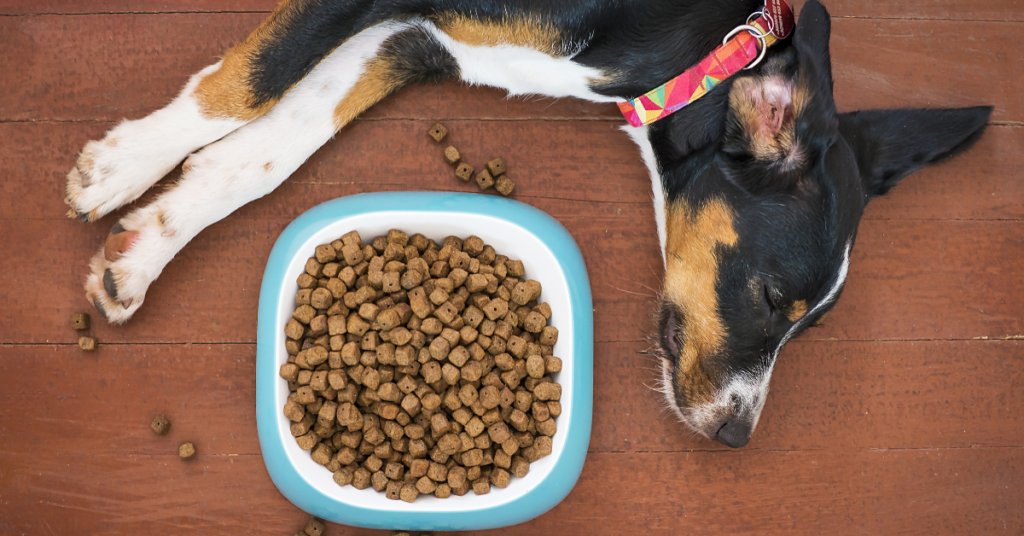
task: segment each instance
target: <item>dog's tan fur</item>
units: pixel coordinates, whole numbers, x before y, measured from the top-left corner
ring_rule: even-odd
[[[666,209],[666,271],[664,292],[665,298],[680,308],[683,316],[680,332],[684,341],[677,365],[676,381],[679,389],[695,397],[690,400],[705,400],[713,394],[713,380],[704,371],[699,359],[715,354],[725,340],[726,331],[718,311],[718,298],[715,286],[717,281],[719,247],[735,247],[738,237],[733,225],[733,212],[725,202],[715,199],[695,209],[684,202],[677,202]]]

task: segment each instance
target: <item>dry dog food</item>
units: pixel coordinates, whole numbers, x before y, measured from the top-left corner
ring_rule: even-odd
[[[81,349],[87,351],[93,351],[97,348],[98,340],[94,337],[84,336],[79,338],[78,344]]]
[[[304,529],[305,534],[309,536],[322,536],[326,528],[325,522],[314,517],[311,517]]]
[[[491,175],[496,177],[504,174],[507,170],[504,161],[500,157],[492,160],[487,163],[487,168],[491,174]]]
[[[481,190],[486,190],[492,187],[496,183],[488,170],[484,169],[478,174],[476,178],[476,182],[478,186]]]
[[[190,442],[186,442],[179,446],[179,456],[181,460],[186,460],[191,459],[195,455],[196,451],[194,445]]]
[[[513,190],[515,186],[514,182],[505,175],[501,175],[495,182],[495,188],[504,196],[508,196]]]
[[[562,389],[552,376],[561,370],[562,361],[552,355],[559,331],[548,325],[552,309],[541,301],[542,284],[526,277],[523,263],[500,254],[478,237],[446,237],[441,242],[395,230],[364,243],[356,230],[333,242],[318,246],[299,279],[294,312],[284,328],[288,358],[278,372],[291,390],[283,410],[298,445],[333,473],[335,483],[383,492],[387,498],[410,502],[427,493],[439,498],[489,493],[492,486],[502,489],[528,473],[530,464],[551,453]]]
[[[458,163],[455,173],[456,177],[460,180],[464,182],[468,182],[471,178],[474,170],[472,166],[471,166],[465,162]]]
[[[439,143],[445,138],[448,133],[448,129],[441,123],[437,121],[431,128],[428,133],[435,141]]]
[[[155,416],[151,423],[151,429],[155,432],[160,435],[166,435],[169,430],[171,423],[164,415],[160,414]]]
[[[86,330],[90,328],[91,321],[90,316],[86,313],[77,313],[72,315],[71,320],[71,325],[73,329],[78,330]]]
[[[457,148],[450,146],[445,149],[443,154],[445,162],[450,165],[454,165],[458,163],[461,159],[461,155]]]
[[[485,191],[494,186],[497,191],[504,196],[510,195],[514,189],[515,183],[505,174],[507,170],[504,160],[499,157],[493,159],[487,163],[485,169],[476,175],[475,181],[481,190]],[[442,154],[446,163],[456,167],[455,174],[458,179],[467,183],[473,175],[474,169],[470,164],[464,161],[458,149],[453,146],[447,146]],[[442,123],[436,122],[427,133],[439,144],[446,137],[448,130]],[[317,277],[313,273],[310,277]],[[302,286],[302,281],[299,287],[306,288]]]

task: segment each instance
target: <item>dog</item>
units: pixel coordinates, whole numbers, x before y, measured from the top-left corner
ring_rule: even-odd
[[[413,83],[458,78],[468,83],[501,87],[511,94],[573,97],[606,104],[636,98],[701,62],[732,30],[763,9],[760,0],[286,0],[256,30],[215,64],[196,73],[170,105],[140,120],[123,122],[85,147],[67,178],[68,215],[91,222],[134,200],[184,160],[180,181],[148,205],[134,210],[115,225],[93,260],[85,287],[88,301],[110,322],[123,323],[142,305],[147,290],[173,256],[203,229],[249,202],[270,193],[349,121],[392,92]],[[817,0],[807,2],[791,35],[766,51],[757,66],[729,78],[690,105],[645,127],[623,127],[637,144],[650,173],[665,274],[658,318],[657,350],[662,365],[661,392],[678,419],[699,434],[734,448],[747,444],[766,400],[772,370],[784,345],[828,311],[842,292],[863,207],[910,173],[966,150],[982,133],[992,108],[866,111],[839,114],[833,101],[828,12]]]

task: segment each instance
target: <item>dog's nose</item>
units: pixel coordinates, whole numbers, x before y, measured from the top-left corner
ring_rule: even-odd
[[[727,446],[734,448],[739,448],[744,446],[748,443],[752,433],[752,428],[751,424],[740,420],[731,420],[722,424],[714,438],[717,441]]]

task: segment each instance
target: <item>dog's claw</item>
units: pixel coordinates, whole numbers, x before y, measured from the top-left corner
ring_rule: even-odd
[[[100,302],[96,300],[89,300],[93,302],[94,307],[98,313],[104,320],[109,321],[106,312],[104,308]]]
[[[112,270],[107,269],[104,274],[103,279],[103,283],[104,289],[112,300],[117,298],[117,288],[116,284]]]

